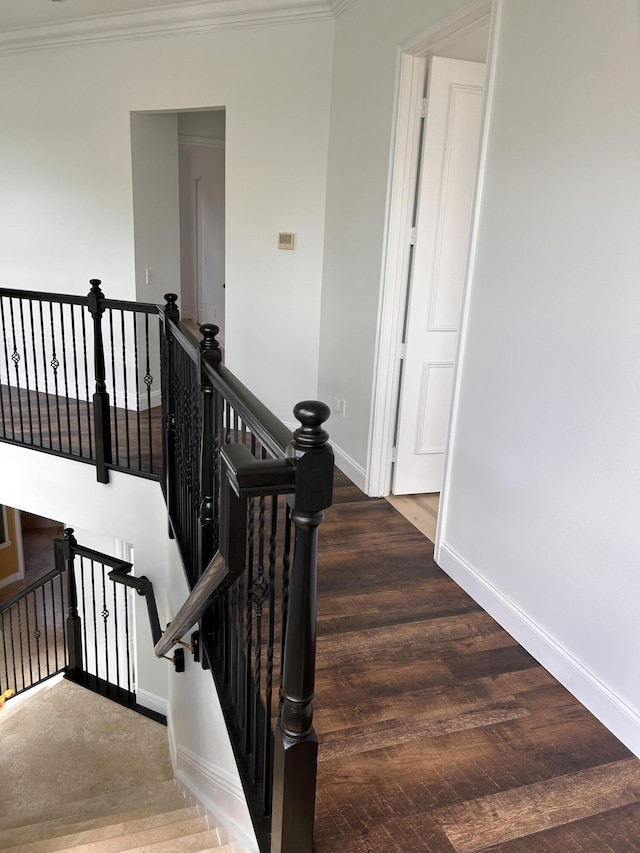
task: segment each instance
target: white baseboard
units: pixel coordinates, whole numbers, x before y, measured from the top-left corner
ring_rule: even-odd
[[[601,722],[636,755],[640,757],[640,713],[612,690],[595,674],[508,598],[484,576],[468,564],[452,547],[440,541],[435,562],[480,605]]]
[[[359,488],[364,491],[365,487],[366,473],[365,469],[337,445],[331,441],[334,452],[336,466]]]
[[[139,688],[136,689],[136,700],[138,704],[148,709],[163,715],[166,717],[168,712],[168,701],[156,695]]]
[[[25,576],[18,571],[6,577],[0,581],[0,589],[1,589],[17,581],[21,580]]]
[[[248,813],[243,790],[234,776],[221,768],[203,759],[184,747],[172,743],[172,754],[174,761],[174,773],[179,782],[212,816],[216,825],[220,824],[229,835],[243,846],[247,853],[260,853],[255,836],[251,836],[247,829]]]

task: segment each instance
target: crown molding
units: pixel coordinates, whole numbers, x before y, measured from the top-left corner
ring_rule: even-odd
[[[335,17],[337,17],[341,14],[350,6],[356,1],[354,0],[331,0],[331,9]]]
[[[202,2],[88,17],[64,22],[0,31],[0,55],[152,38],[207,33],[220,30],[269,26],[330,20],[334,19],[332,5],[326,0],[207,0]],[[350,4],[354,0],[334,0],[333,5],[340,7]]]

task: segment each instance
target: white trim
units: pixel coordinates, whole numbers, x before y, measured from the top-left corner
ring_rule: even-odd
[[[6,577],[0,581],[0,589],[1,589],[9,585],[22,579],[24,577],[19,572],[15,572],[15,573]]]
[[[436,533],[436,554],[439,547],[441,532],[445,530],[448,510],[448,496],[450,477],[452,448],[459,408],[460,385],[458,380],[460,368],[464,361],[465,339],[464,330],[466,329],[475,268],[479,220],[485,183],[488,140],[495,86],[497,61],[498,38],[502,21],[503,0],[494,0],[487,59],[484,96],[485,100],[480,137],[475,196],[473,204],[473,218],[470,228],[470,240],[457,344],[448,431],[445,451],[443,477]]]
[[[331,8],[334,16],[337,17],[341,14],[355,2],[355,0],[330,0]]]
[[[412,37],[401,44],[401,49],[404,53],[425,56],[437,49],[442,49],[448,41],[463,35],[469,30],[473,30],[480,24],[489,20],[491,16],[492,6],[492,0],[470,0],[422,33]]]
[[[392,472],[391,453],[395,429],[400,367],[397,357],[406,307],[409,251],[405,236],[408,232],[413,211],[419,140],[416,107],[417,91],[422,99],[426,67],[426,58],[455,37],[484,23],[491,15],[492,0],[471,0],[466,4],[425,31],[402,43],[395,140],[391,158],[391,171],[385,242],[385,254],[378,320],[375,369],[373,389],[365,492],[372,496],[382,496],[390,493]]]
[[[62,48],[186,34],[200,34],[220,30],[334,20],[334,15],[328,2],[310,0],[212,0],[205,2],[172,5],[165,7],[72,19],[67,21],[0,31],[0,54]]]
[[[598,719],[636,755],[640,757],[640,712],[627,703],[567,649],[535,622],[501,591],[442,540],[437,549],[436,560],[443,570],[477,602]]]
[[[242,788],[233,774],[203,759],[183,746],[173,746],[172,757],[175,753],[174,772],[180,784],[190,792],[215,819],[216,824],[224,826],[231,836],[240,841],[249,853],[258,853],[257,841],[248,834],[246,828],[247,805]]]
[[[375,370],[370,421],[371,425],[365,488],[367,495],[380,496],[389,494],[392,472],[391,450],[394,439],[401,359],[398,356],[403,331],[410,253],[410,237],[413,218],[413,201],[417,176],[422,106],[426,69],[426,59],[403,54],[401,63],[395,139],[389,190],[390,197],[386,226],[384,271],[379,304]]]
[[[168,713],[168,700],[142,689],[138,688],[136,692],[136,700],[138,704],[148,709],[163,715],[166,717]]]
[[[218,148],[225,148],[225,139],[220,139],[200,136],[179,134],[178,139],[179,144],[195,145],[200,146]]]
[[[364,491],[366,474],[365,469],[350,456],[332,441],[331,444],[334,452],[335,462],[336,466],[357,486]]]

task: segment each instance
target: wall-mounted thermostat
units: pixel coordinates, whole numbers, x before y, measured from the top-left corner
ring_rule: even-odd
[[[295,245],[295,234],[290,232],[280,232],[278,240],[278,249],[293,250]]]

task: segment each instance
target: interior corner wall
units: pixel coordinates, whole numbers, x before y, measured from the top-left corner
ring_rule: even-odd
[[[335,397],[346,400],[346,418],[333,414],[328,429],[335,447],[337,464],[360,486],[364,486],[369,435],[385,242],[385,232],[401,45],[462,6],[461,0],[408,0],[402,3],[390,3],[386,0],[362,0],[349,6],[336,20],[328,172],[319,383],[319,397],[332,404]]]
[[[490,90],[490,114],[475,244],[464,319],[437,553],[437,561],[634,751],[640,755],[640,682],[636,650],[640,644],[637,515],[640,499],[637,370],[640,359],[638,272],[640,268],[640,35],[636,0],[535,0],[502,0]]]
[[[180,293],[180,240],[178,142],[178,122],[176,113],[131,113],[132,192],[134,223],[136,300],[164,304],[164,293]]]
[[[317,395],[320,306],[333,22],[327,21],[244,28],[20,53],[0,57],[2,129],[0,133],[0,285],[19,288],[87,293],[89,277],[101,278],[106,296],[127,299],[135,298],[134,229],[130,113],[226,107],[226,356],[228,367],[282,419],[290,420],[294,403]],[[278,231],[296,232],[296,251],[278,251]]]

